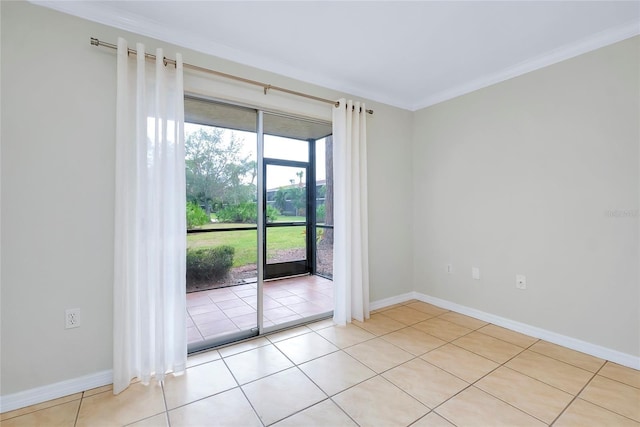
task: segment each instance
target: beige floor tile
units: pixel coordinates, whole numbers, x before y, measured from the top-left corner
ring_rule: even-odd
[[[226,364],[240,385],[283,370],[294,366],[274,345],[268,345],[234,355],[225,358]]]
[[[349,354],[376,372],[380,373],[403,363],[413,358],[413,355],[380,338],[372,340],[350,347],[344,350]]]
[[[334,401],[352,418],[360,425],[365,426],[407,426],[427,413],[429,409],[418,401],[381,377],[377,376],[345,391],[333,397]]]
[[[279,332],[267,335],[267,338],[273,343],[312,332],[312,329],[306,326],[299,326],[301,327],[296,327]]]
[[[408,307],[428,314],[434,316],[438,316],[445,313],[450,311],[427,303],[421,302],[414,302],[406,305]]]
[[[489,323],[478,319],[455,312],[450,312],[442,314],[438,318],[451,322],[470,329],[475,330],[487,325]]]
[[[597,375],[579,395],[580,398],[634,420],[640,422],[640,389]]]
[[[600,427],[605,426],[628,427],[638,427],[640,424],[630,419],[578,398],[573,402],[554,424],[554,426],[561,427]]]
[[[333,326],[317,331],[317,333],[340,348],[344,348],[375,338],[376,336],[353,324],[348,324],[345,326]]]
[[[78,413],[78,409],[81,404],[79,399],[29,412],[25,414],[2,420],[1,425],[4,427],[19,427],[23,426],[27,427],[36,426],[68,426],[73,427]]]
[[[88,397],[99,393],[106,392],[112,392],[113,388],[113,384],[111,384],[99,387],[85,391],[82,395],[82,397]]]
[[[307,325],[306,326],[312,330],[317,331],[328,327],[335,326],[335,322],[334,324],[332,317],[328,319],[321,320]]]
[[[272,344],[268,339],[263,337],[258,337],[260,338],[255,338],[236,344],[220,348],[218,350],[221,356],[225,357],[229,356],[260,347]]]
[[[434,412],[431,412],[425,416],[411,425],[411,427],[456,427],[445,419],[439,415]]]
[[[440,339],[414,328],[408,327],[386,335],[381,336],[381,338],[415,355],[420,355],[446,344],[446,342]]]
[[[420,359],[414,359],[404,364],[385,372],[383,376],[401,389],[415,398],[428,407],[433,408],[440,404],[465,388],[470,384],[425,361]]]
[[[404,324],[381,314],[374,314],[369,318],[365,322],[353,321],[353,324],[375,335],[382,335],[407,327]]]
[[[357,427],[357,424],[352,421],[335,403],[328,399],[305,410],[291,416],[273,425],[275,427],[290,427],[313,426],[348,427]]]
[[[411,325],[427,319],[433,317],[431,315],[418,310],[416,310],[406,306],[402,306],[385,311],[382,314],[393,319],[398,321],[406,325]]]
[[[580,391],[594,375],[592,373],[574,366],[532,351],[526,350],[505,364],[508,367],[538,380],[574,395],[580,392]]]
[[[162,387],[156,382],[144,387],[141,383],[136,383],[117,395],[110,393],[101,393],[82,399],[77,421],[76,427],[103,425],[124,425],[156,415],[165,411]]]
[[[423,355],[419,356],[426,361],[437,366],[446,371],[470,383],[474,382],[500,365],[483,357],[451,344],[447,344]]]
[[[285,355],[295,363],[298,364],[314,359],[338,350],[338,348],[315,332],[302,335],[274,343]]]
[[[199,365],[205,363],[220,359],[221,358],[220,353],[216,350],[210,350],[194,354],[188,356],[187,361],[187,367],[191,367]]]
[[[222,360],[218,360],[187,369],[184,375],[173,377],[168,377],[164,383],[164,392],[168,410],[221,392],[236,387],[237,383]]]
[[[327,396],[297,368],[289,369],[242,386],[243,390],[264,424],[271,424],[325,399]]]
[[[452,342],[454,344],[501,364],[507,361],[518,354],[523,351],[523,348],[517,346],[478,332],[473,332]]]
[[[597,374],[626,384],[640,389],[640,371],[611,362],[607,362],[603,368]]]
[[[167,413],[162,413],[155,416],[144,419],[129,425],[126,427],[168,427],[169,425],[168,417]]]
[[[436,412],[459,427],[468,426],[544,426],[545,424],[531,416],[488,394],[472,386],[446,402],[435,410]]]
[[[565,347],[540,340],[528,349],[573,365],[591,372],[597,372],[606,361]]]
[[[538,341],[538,339],[533,337],[516,332],[502,327],[491,324],[489,324],[477,330],[477,331],[482,333],[502,340],[521,347],[526,348]]]
[[[328,395],[331,396],[376,375],[376,373],[343,351],[338,351],[303,364],[298,367]]]
[[[474,386],[549,424],[562,412],[572,400],[574,396],[508,368],[500,367],[477,382]]]
[[[254,426],[258,427],[263,426],[251,406],[240,389],[236,388],[173,410],[169,411],[169,415],[171,426],[230,426],[247,427]]]
[[[471,332],[471,329],[449,322],[438,317],[426,320],[422,322],[412,325],[412,327],[446,341],[452,341]]]
[[[11,418],[26,414],[58,405],[81,399],[84,393],[76,393],[74,394],[55,399],[47,401],[34,405],[29,406],[11,411],[5,412],[0,415],[0,421]]]

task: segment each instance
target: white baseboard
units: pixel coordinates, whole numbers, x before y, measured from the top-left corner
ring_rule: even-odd
[[[435,297],[416,292],[413,298],[447,309],[463,314],[518,332],[556,344],[625,366],[635,369],[640,369],[640,357],[628,354],[574,338],[533,326],[488,313]]]
[[[402,303],[412,299],[416,299],[416,292],[410,292],[392,297],[391,297],[380,300],[374,301],[370,303],[370,310],[375,310],[386,307],[392,305]]]
[[[5,412],[44,402],[50,400],[81,392],[102,386],[112,384],[113,377],[111,369],[104,371],[39,387],[11,394],[0,396],[0,412]]]

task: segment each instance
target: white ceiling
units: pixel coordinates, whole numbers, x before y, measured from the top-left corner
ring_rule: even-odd
[[[640,1],[468,1],[464,2],[444,1],[278,1],[32,1],[37,4],[213,55],[362,97],[411,110],[415,110],[633,36],[640,33]]]

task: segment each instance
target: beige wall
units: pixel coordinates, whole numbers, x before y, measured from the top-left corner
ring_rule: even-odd
[[[112,303],[115,94],[115,55],[113,51],[89,46],[90,36],[114,43],[118,35],[123,35],[132,43],[139,41],[147,43],[147,51],[164,46],[166,55],[173,58],[176,49],[164,44],[22,2],[1,2],[2,36],[2,136],[1,351],[1,393],[5,395],[110,369],[112,362]],[[408,225],[411,220],[411,176],[410,172],[411,112],[370,102],[367,107],[375,109],[375,115],[369,117],[369,135],[371,263],[371,296],[375,300],[409,292],[412,286],[410,262],[411,252],[409,227],[401,227],[395,232],[385,225],[391,220]],[[332,110],[326,105],[277,94],[263,95],[260,89],[190,75],[185,76],[185,89],[203,94],[228,98],[267,108],[329,119]],[[185,62],[197,64],[334,99],[345,95],[186,50],[181,48]],[[70,330],[64,330],[64,309],[78,306],[82,311],[82,327]]]
[[[415,290],[462,305],[636,356],[640,355],[639,217],[639,89],[640,37],[636,37],[417,112],[414,119],[413,179],[414,185],[414,270]],[[515,274],[526,274],[528,290],[515,289]],[[472,265],[481,269],[481,281],[471,280]],[[444,271],[447,263],[453,264],[453,275]]]

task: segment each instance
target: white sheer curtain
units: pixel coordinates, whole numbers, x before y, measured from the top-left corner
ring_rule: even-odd
[[[366,111],[364,103],[340,100],[340,106],[333,109],[334,188],[334,264],[333,268],[334,294],[334,321],[339,324],[345,324],[354,319],[363,321],[369,317],[368,233],[367,187]]]
[[[182,373],[186,366],[185,283],[186,222],[185,214],[184,117],[181,55],[176,55],[177,66],[164,66],[162,49],[157,50],[155,64],[145,64],[144,47],[141,43],[136,44],[137,56],[128,56],[127,42],[119,37],[117,59],[116,187],[115,218],[114,295],[114,394],[126,389],[133,378],[139,378],[144,385],[152,379],[163,380],[167,372]]]

